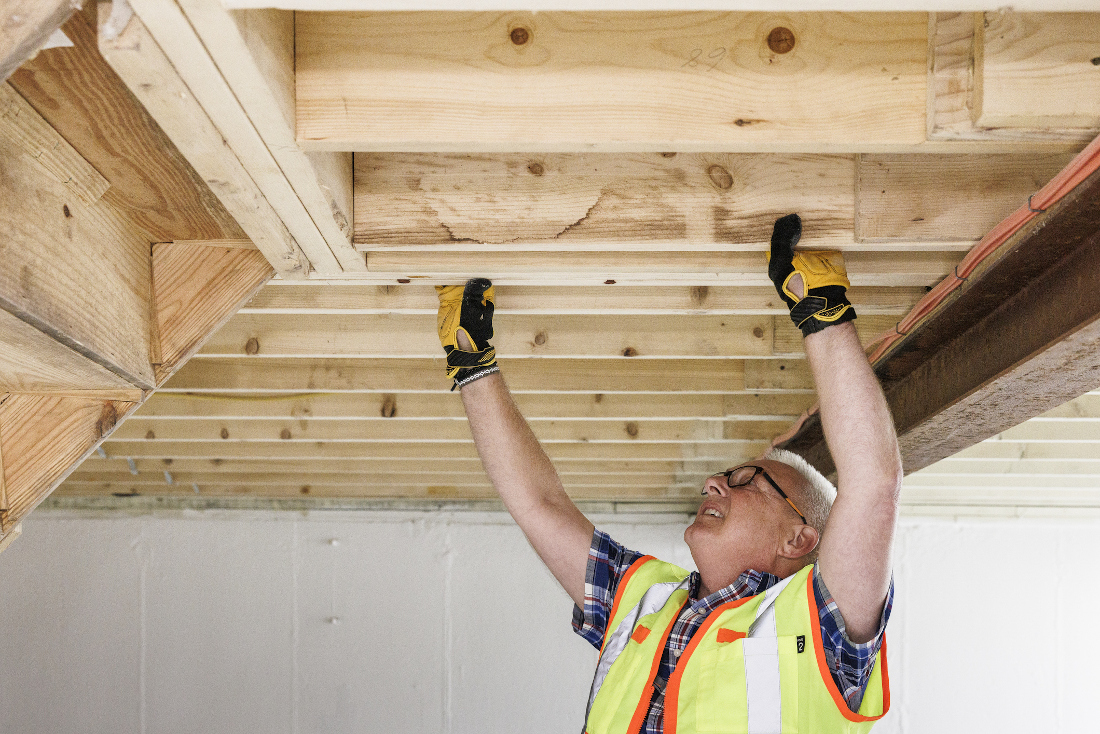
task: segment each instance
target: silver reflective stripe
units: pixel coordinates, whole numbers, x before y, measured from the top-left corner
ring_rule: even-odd
[[[743,641],[747,702],[748,734],[780,734],[782,726],[782,705],[777,633],[774,606],[776,599],[794,576],[787,578],[768,589],[756,611],[755,618],[748,635]]]
[[[600,658],[591,688],[586,714],[586,723],[596,697],[606,677],[611,666],[626,646],[639,619],[662,609],[677,590],[690,588],[690,576],[679,582],[667,582],[655,584],[645,592],[635,607],[626,615],[607,641]]]

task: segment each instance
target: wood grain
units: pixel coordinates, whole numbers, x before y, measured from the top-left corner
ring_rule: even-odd
[[[109,182],[93,167],[63,138],[7,83],[1,83],[0,88],[0,134],[6,135],[47,170],[60,182],[70,188],[85,205],[93,205],[110,186]]]
[[[105,198],[127,214],[149,242],[183,239],[220,239],[246,236],[204,182],[138,102],[99,53],[96,35],[96,3],[87,2],[84,11],[76,14],[63,26],[74,47],[45,50],[14,74],[9,82],[78,152],[112,184]]]
[[[978,240],[1003,219],[1017,209],[1069,163],[1073,156],[1067,153],[1042,154],[952,155],[904,156],[896,155],[862,155],[858,157],[857,209],[856,230],[860,241],[907,241]]]
[[[408,13],[298,13],[296,30],[298,137],[303,146],[318,149],[418,151],[684,150],[857,149],[871,145],[915,146],[924,142],[927,26],[925,14],[698,13]],[[774,54],[766,44],[767,35],[779,24],[792,30],[797,42],[788,54]],[[522,26],[530,39],[519,46],[510,40],[511,31]]]
[[[159,243],[152,248],[153,293],[157,324],[159,358],[156,367],[157,383],[161,384],[185,361],[198,350],[204,341],[227,321],[275,272],[261,252],[254,250],[174,243]]]

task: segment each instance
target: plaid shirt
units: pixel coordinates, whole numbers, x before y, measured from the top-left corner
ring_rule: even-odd
[[[858,711],[892,606],[893,587],[891,583],[877,634],[870,642],[859,644],[851,642],[845,634],[843,620],[815,565],[813,572],[814,587],[827,663],[838,688],[852,711]],[[573,629],[597,649],[601,648],[619,580],[635,560],[644,555],[626,549],[601,531],[595,530],[587,563],[584,611],[574,606]],[[762,593],[781,579],[771,574],[748,569],[732,584],[698,600],[700,581],[699,572],[691,572],[690,602],[683,610],[674,624],[663,654],[658,674],[659,681],[667,681],[680,655],[710,612],[726,602]],[[664,688],[662,684],[655,692],[641,734],[663,734]]]

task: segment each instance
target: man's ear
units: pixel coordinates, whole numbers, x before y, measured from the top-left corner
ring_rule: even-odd
[[[803,524],[792,530],[791,534],[787,537],[780,550],[780,556],[791,559],[797,559],[805,556],[815,549],[819,541],[819,534],[813,527]]]

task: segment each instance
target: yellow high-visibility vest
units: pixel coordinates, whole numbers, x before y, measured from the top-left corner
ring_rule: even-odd
[[[890,708],[885,639],[878,654],[858,714],[849,710],[826,664],[812,577],[811,564],[762,593],[723,604],[709,614],[678,659],[665,690],[664,730],[666,734],[855,734],[865,732]],[[651,701],[664,647],[677,617],[689,599],[689,572],[646,555],[633,563],[619,583],[590,695],[585,734],[637,734],[643,725]]]

